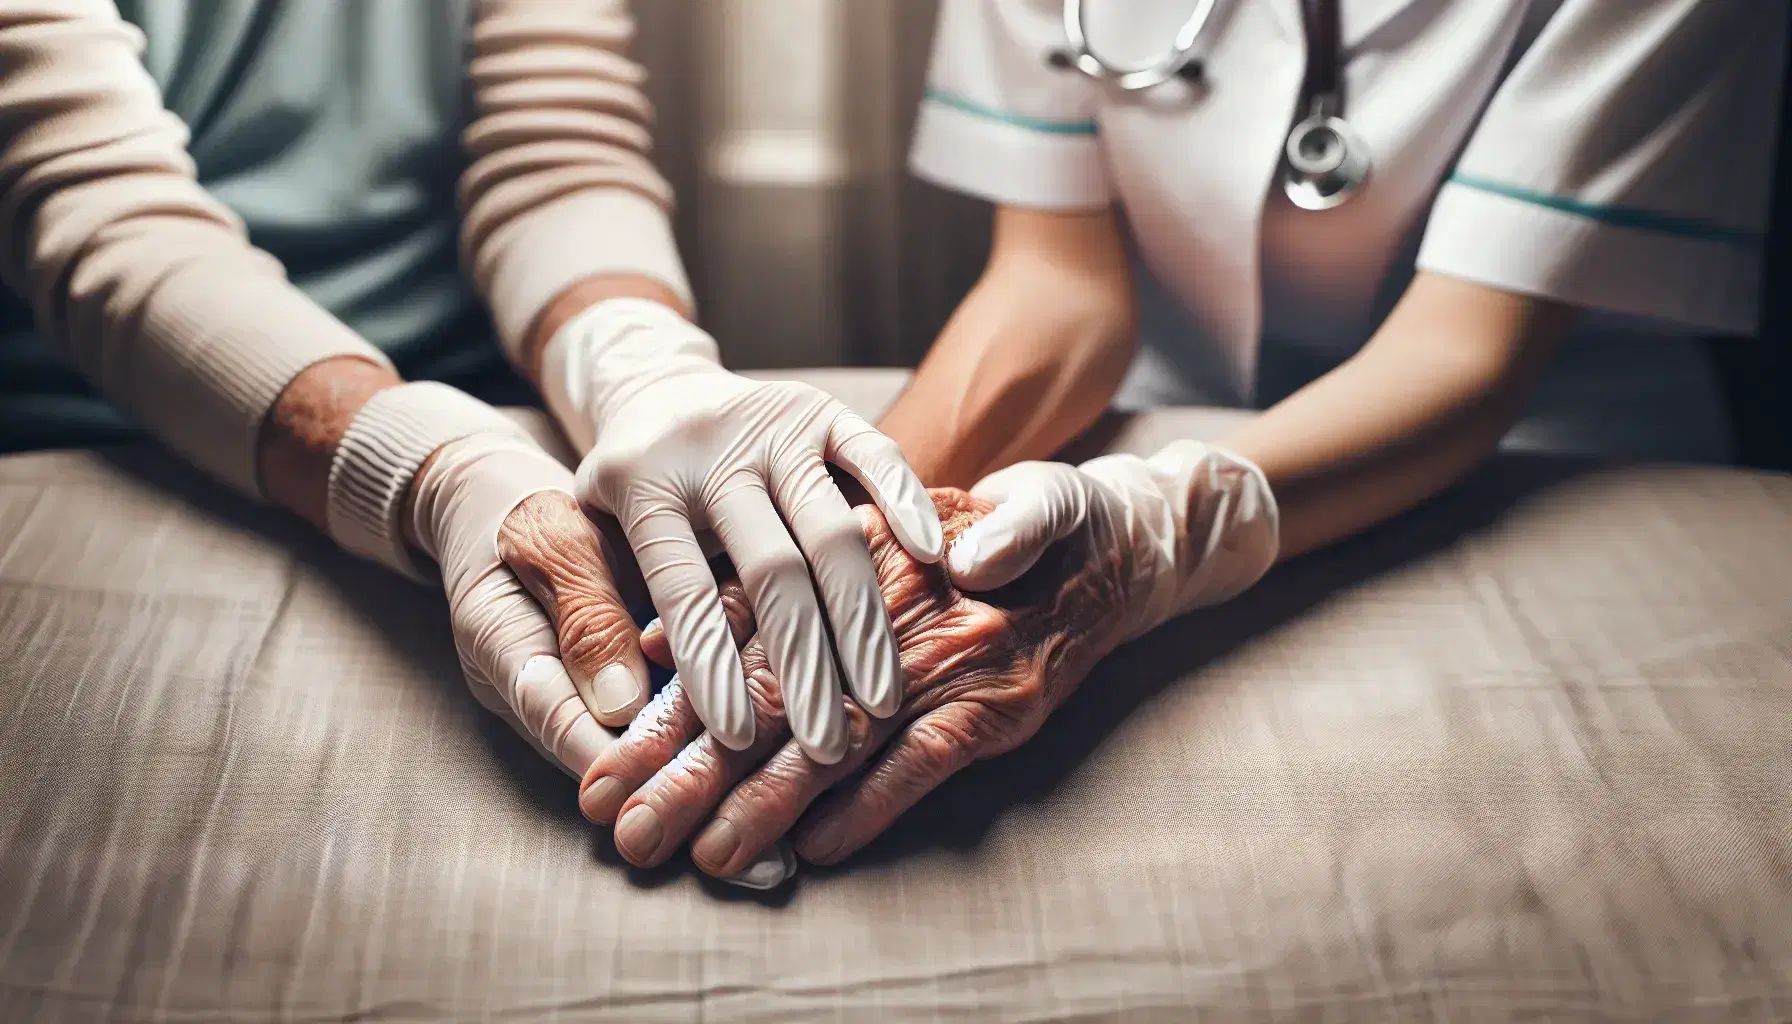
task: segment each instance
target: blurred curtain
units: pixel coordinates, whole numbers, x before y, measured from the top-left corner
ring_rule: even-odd
[[[988,207],[917,182],[906,174],[905,160],[932,34],[936,0],[637,0],[634,6],[640,27],[635,53],[647,66],[657,110],[657,159],[679,193],[677,227],[704,323],[719,338],[730,364],[744,369],[814,365],[910,365],[917,360],[980,270],[988,233]]]

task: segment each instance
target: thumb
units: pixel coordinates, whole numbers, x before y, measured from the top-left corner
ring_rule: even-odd
[[[646,701],[650,686],[634,623],[609,575],[596,528],[569,493],[541,490],[520,503],[505,519],[498,533],[498,552],[503,562],[547,614],[555,630],[561,662],[587,706],[603,725],[625,726]]]
[[[1048,548],[1082,526],[1087,514],[1087,494],[1077,469],[1064,464],[1035,462],[1019,464],[986,477],[973,488],[972,495],[998,501],[996,508],[962,532],[950,546],[946,561],[950,579],[960,589],[972,592],[994,590],[1016,580],[1033,567]]]

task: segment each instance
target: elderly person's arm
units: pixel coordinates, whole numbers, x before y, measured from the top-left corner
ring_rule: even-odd
[[[1183,612],[1228,599],[1256,582],[1276,558],[1276,510],[1260,472],[1222,451],[1192,441],[1175,444],[1150,459],[1112,455],[1082,465],[1025,463],[985,480],[976,493],[933,491],[951,544],[951,571],[915,562],[892,544],[876,511],[860,508],[902,652],[906,695],[899,713],[887,724],[856,713],[848,755],[834,766],[816,764],[776,735],[782,719],[778,681],[753,642],[743,652],[755,689],[763,739],[745,752],[730,751],[704,735],[675,684],[662,693],[587,774],[580,805],[596,822],[617,821],[617,848],[634,864],[658,864],[699,829],[692,856],[704,871],[726,874],[794,825],[796,848],[807,860],[832,864],[860,847],[947,777],[975,760],[998,755],[1027,740],[1100,659],[1116,646]],[[1002,511],[1021,495],[1044,496],[1054,511],[1050,530],[1019,545],[1003,540],[1014,519]],[[980,546],[1010,557],[964,558]],[[656,656],[659,636],[650,628],[643,647]],[[850,778],[812,809],[809,804]]]
[[[10,0],[0,7],[0,239],[0,278],[30,301],[40,331],[101,393],[183,457],[249,497],[276,502],[321,527],[352,553],[421,577],[420,554],[441,565],[464,665],[479,697],[574,774],[581,772],[608,740],[576,690],[614,663],[638,670],[639,647],[613,624],[627,621],[603,564],[599,540],[571,497],[572,476],[495,410],[440,385],[403,383],[383,355],[289,284],[278,261],[251,245],[239,219],[197,184],[185,126],[163,107],[158,90],[139,60],[144,40],[108,0]],[[631,691],[626,702],[589,702],[623,721],[644,695]],[[512,568],[545,599],[547,614],[530,600]]]

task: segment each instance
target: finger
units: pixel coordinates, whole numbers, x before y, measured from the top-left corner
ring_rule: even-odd
[[[1027,573],[1051,545],[1071,534],[1084,523],[1087,513],[1087,496],[1073,467],[1042,463],[1024,463],[991,475],[975,487],[972,495],[998,502],[995,508],[960,534],[946,557],[948,573],[954,584],[967,591],[987,591],[1006,585]]]
[[[861,417],[840,406],[832,421],[823,451],[825,459],[845,469],[864,486],[886,518],[899,544],[913,557],[926,564],[938,563],[944,551],[943,530],[932,498],[907,463],[895,441],[877,431]]]
[[[756,630],[756,623],[745,590],[738,577],[732,577],[719,583],[718,593],[736,647],[744,647]],[[656,617],[642,629],[641,646],[644,656],[662,667],[669,668],[673,665],[670,647],[662,621]]]
[[[681,678],[674,676],[610,745],[583,772],[580,796],[581,811],[593,822],[603,824],[614,823],[626,799],[704,731],[702,723],[685,694]]]
[[[616,822],[626,799],[642,784],[675,759],[680,750],[701,734],[702,727],[676,676],[632,723],[631,728],[594,759],[583,780],[579,801],[582,812],[597,824]],[[722,879],[751,889],[771,889],[795,873],[794,854],[786,843],[772,846]],[[773,748],[783,741],[783,733],[767,725],[759,734],[775,737],[767,746]],[[733,754],[719,744],[712,744],[716,751]],[[639,830],[639,821],[631,821],[631,830]],[[758,656],[758,665],[764,667],[763,655]],[[767,707],[767,718],[775,710]]]
[[[729,750],[709,734],[698,736],[669,759],[664,759],[653,775],[621,806],[615,838],[618,851],[629,861],[640,866],[655,866],[678,850],[738,781],[752,772],[789,741],[777,687],[772,677],[762,645],[754,640],[742,654],[756,713],[755,742],[744,751]]]
[[[646,662],[639,649],[638,632],[610,576],[597,531],[570,493],[544,490],[524,500],[502,521],[497,542],[499,556],[549,616],[557,636],[561,660],[583,699],[601,724],[624,726],[647,700],[649,685]]]
[[[740,482],[717,497],[711,507],[711,522],[739,573],[758,625],[758,638],[780,683],[786,714],[797,741],[818,761],[832,764],[845,752],[847,733],[841,686],[807,560],[792,539],[763,486],[756,482]],[[736,750],[746,745],[727,744]]]
[[[833,864],[858,850],[945,780],[974,761],[980,741],[981,718],[971,706],[953,703],[929,713],[909,725],[866,773],[827,798],[796,830],[793,843],[802,858],[816,864]]]
[[[623,522],[655,607],[660,611],[672,657],[699,718],[728,747],[743,750],[753,739],[753,715],[737,652],[718,593],[717,583],[697,542],[685,512],[664,504],[638,510]]]
[[[562,677],[574,703],[571,722],[557,731],[543,730],[557,736],[553,749],[533,730],[521,720],[496,687],[476,681],[470,689],[481,706],[504,722],[533,748],[537,754],[576,778],[600,758],[612,741],[612,734],[597,723],[587,710],[582,715],[577,712],[582,703],[562,667],[557,673],[553,664],[536,665],[536,658],[525,663],[525,669],[549,677]],[[538,659],[551,664],[556,660],[544,655]],[[539,684],[532,679],[526,685],[531,688]],[[562,700],[555,706],[566,707],[568,702]],[[543,704],[552,703],[552,697],[544,699]]]
[[[774,496],[812,571],[832,629],[834,646],[854,698],[872,716],[886,719],[898,709],[902,697],[901,670],[894,634],[860,520],[833,483],[819,454],[811,453],[774,468]],[[799,739],[804,735],[803,710],[792,702],[792,719]]]
[[[873,719],[855,707],[853,711],[852,737],[846,754],[834,765],[822,765],[807,757],[795,743],[787,744],[733,787],[692,845],[692,860],[705,872],[722,878],[740,871],[787,835],[814,801],[862,767],[897,726],[892,719]]]

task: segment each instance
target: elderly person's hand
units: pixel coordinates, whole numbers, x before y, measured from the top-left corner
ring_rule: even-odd
[[[897,716],[880,721],[849,705],[850,739],[846,756],[831,766],[812,761],[789,738],[778,683],[756,638],[742,652],[757,717],[754,745],[736,753],[704,732],[678,679],[669,684],[588,773],[580,805],[596,821],[619,820],[615,842],[625,858],[644,867],[664,860],[714,814],[692,852],[700,867],[711,874],[730,874],[784,834],[823,792],[868,765],[872,767],[813,812],[795,837],[804,858],[826,864],[855,850],[952,773],[979,758],[997,755],[1023,742],[1076,685],[1103,651],[1121,589],[1117,561],[1080,542],[1065,546],[1062,557],[1018,585],[979,600],[954,589],[943,567],[917,562],[897,544],[877,510],[863,505],[858,510],[895,628],[904,674],[904,696]],[[990,511],[992,504],[956,490],[933,493],[948,540]],[[738,637],[749,631],[746,607],[733,583],[723,588]],[[665,659],[663,633],[651,626],[642,641],[649,654]]]
[[[625,724],[645,702],[645,663],[638,646],[636,626],[614,582],[598,532],[571,494],[572,472],[523,435],[494,428],[445,444],[429,458],[415,479],[407,533],[418,548],[438,562],[447,596],[457,651],[470,688],[481,704],[511,724],[545,756],[574,776],[581,776],[613,738],[603,726]]]
[[[1275,558],[1275,505],[1254,466],[1206,446],[1174,446],[1151,461],[1116,455],[1078,467],[1030,462],[991,476],[971,494],[947,489],[933,492],[951,547],[952,573],[913,561],[891,542],[875,510],[859,509],[897,633],[905,677],[905,699],[897,716],[885,723],[851,709],[852,739],[846,759],[823,767],[773,737],[782,725],[777,682],[753,643],[743,651],[764,738],[747,751],[730,752],[701,731],[675,680],[587,774],[580,806],[596,821],[617,820],[617,848],[635,864],[659,863],[707,821],[691,852],[700,869],[725,874],[795,825],[796,850],[813,863],[834,863],[859,848],[946,778],[973,761],[1005,752],[1028,739],[1107,651],[1177,613],[1231,596],[1258,579]],[[663,659],[663,641],[652,628],[642,638],[648,656]],[[739,602],[729,602],[742,635],[750,628]],[[973,596],[967,586],[996,588]]]

